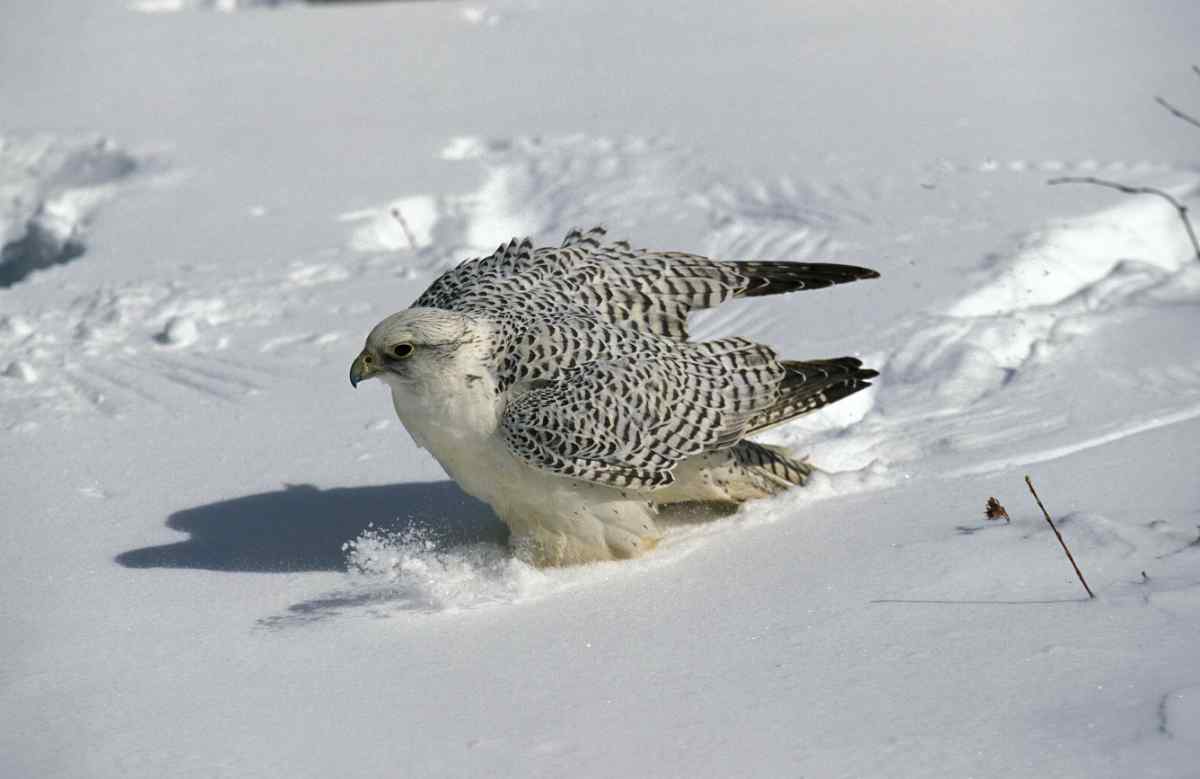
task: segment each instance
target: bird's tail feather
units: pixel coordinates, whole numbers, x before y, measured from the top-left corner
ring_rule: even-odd
[[[792,487],[805,484],[813,469],[806,461],[796,459],[781,448],[743,440],[729,448],[711,452],[691,458],[678,466],[675,471],[675,482],[652,493],[652,501],[658,505],[690,503],[736,505],[746,501],[772,496]]]
[[[746,431],[747,435],[764,430],[834,402],[870,386],[869,379],[877,377],[877,371],[862,368],[861,360],[849,356],[826,360],[802,361],[786,361],[782,363],[787,372],[779,386],[780,397],[774,404],[762,411],[749,421]]]
[[[733,450],[734,459],[742,468],[753,471],[766,477],[777,485],[780,491],[791,487],[804,485],[814,468],[805,461],[793,458],[784,448],[743,440]]]

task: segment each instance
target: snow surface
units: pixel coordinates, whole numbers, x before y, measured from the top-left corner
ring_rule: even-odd
[[[1045,187],[1050,176],[1090,175],[1161,187],[1200,209],[1199,134],[1152,103],[1155,94],[1200,113],[1195,42],[1200,6],[1180,0],[1129,4],[763,3],[265,3],[206,0],[49,0],[10,11],[0,32],[0,625],[0,776],[948,776],[1200,776],[1200,268],[1174,211],[1161,201],[1082,186]],[[346,370],[371,325],[417,296],[441,268],[527,232],[546,242],[598,222],[642,245],[742,259],[828,259],[879,268],[882,279],[809,294],[740,303],[696,317],[698,335],[752,335],[797,358],[855,354],[882,371],[875,388],[769,434],[826,470],[810,486],[712,522],[674,516],[664,544],[646,560],[541,571],[511,559],[489,509],[460,493],[396,423],[383,387],[348,388]],[[1089,603],[1022,481],[1030,473],[1099,599]],[[982,518],[989,495],[1007,506],[1011,524]]]

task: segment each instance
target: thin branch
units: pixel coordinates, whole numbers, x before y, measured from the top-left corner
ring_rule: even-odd
[[[414,235],[410,229],[399,208],[394,206],[391,210],[391,214],[398,223],[411,249],[415,252],[418,248],[417,243]]]
[[[1163,190],[1150,187],[1134,187],[1093,177],[1058,177],[1048,181],[1048,185],[1054,185],[1068,183],[1085,183],[1110,188],[1128,194],[1146,194],[1155,195],[1168,201],[1176,210],[1191,242],[1196,255],[1197,260],[1200,260],[1200,242],[1189,218],[1187,206]]]
[[[1178,118],[1196,127],[1200,127],[1200,119],[1197,119],[1172,104],[1160,96],[1156,96],[1155,101],[1173,115]]]
[[[1025,480],[1039,507],[1041,509],[1046,520],[1054,532],[1058,540],[1075,571],[1079,579],[1090,598],[1094,599],[1096,597],[1086,582],[1082,574],[1062,536],[1049,515],[1035,489],[1029,476],[1025,475]]]

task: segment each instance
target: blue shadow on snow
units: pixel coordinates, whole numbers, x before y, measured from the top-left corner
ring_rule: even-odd
[[[382,529],[412,527],[428,532],[445,546],[483,542],[505,543],[508,531],[486,505],[464,494],[452,481],[440,481],[323,490],[311,484],[289,485],[283,489],[204,504],[172,513],[165,524],[172,529],[190,534],[190,538],[175,543],[129,550],[116,556],[115,562],[128,568],[184,568],[222,571],[280,573],[346,569],[342,544],[357,537],[371,524]]]

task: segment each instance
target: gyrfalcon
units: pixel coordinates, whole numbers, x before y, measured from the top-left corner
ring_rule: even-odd
[[[684,502],[736,504],[804,484],[813,468],[783,450],[749,441],[749,436],[862,390],[876,374],[851,357],[802,361],[781,360],[771,348],[740,337],[701,342],[688,341],[687,314],[735,299],[818,288],[879,276],[874,270],[839,264],[779,262],[719,262],[688,253],[635,250],[625,241],[607,241],[603,228],[570,232],[559,247],[534,248],[529,237],[502,245],[490,257],[468,260],[440,276],[409,309],[389,316],[372,329],[349,371],[352,385],[376,376],[390,386],[395,412],[418,445],[429,451],[464,491],[488,503],[511,530],[511,544],[519,557],[542,566],[636,557],[655,547],[662,534],[654,521],[660,505]]]

